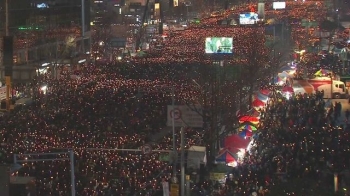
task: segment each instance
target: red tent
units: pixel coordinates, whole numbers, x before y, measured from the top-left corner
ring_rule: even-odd
[[[256,117],[246,115],[244,116],[239,117],[239,121],[244,122],[255,122],[260,120]]]
[[[282,92],[286,92],[293,93],[294,91],[294,89],[292,87],[286,86],[284,88],[283,86]]]
[[[266,89],[262,89],[261,91],[260,89],[260,93],[264,95],[269,95],[270,94],[270,90]]]
[[[260,112],[253,108],[251,109],[246,113],[250,116],[253,117],[258,117],[256,118],[260,117]]]
[[[226,137],[224,143],[226,148],[230,150],[230,152],[235,153],[236,150],[239,149],[246,149],[250,141],[249,139],[245,139],[240,137],[240,136],[236,134],[234,135],[233,135]]]
[[[260,100],[256,99],[255,99],[252,104],[253,107],[261,107],[265,106],[265,103]]]
[[[217,155],[215,160],[216,162],[229,163],[236,161],[235,155],[228,150],[229,149],[225,149],[221,151],[218,156]]]

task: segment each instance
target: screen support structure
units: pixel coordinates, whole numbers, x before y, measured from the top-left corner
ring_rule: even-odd
[[[219,131],[218,124],[221,120],[222,110],[221,106],[219,105],[221,102],[221,98],[220,93],[221,95],[222,89],[223,72],[222,70],[224,66],[225,60],[224,62],[224,57],[221,55],[214,55],[213,58],[212,64],[214,72],[214,73],[211,78],[211,90],[212,94],[211,99],[211,105],[215,107],[213,108],[212,109],[212,120],[211,124],[212,124],[210,132],[210,138],[218,138],[219,134]],[[215,141],[211,141],[211,152],[215,152],[220,149],[220,145],[219,140]]]
[[[6,94],[6,110],[9,110],[10,108],[10,98],[11,84],[11,80],[12,80],[11,76],[5,75]],[[9,36],[9,9],[8,0],[6,0],[5,3],[5,35],[6,37]],[[11,65],[4,65],[7,66],[13,66]]]

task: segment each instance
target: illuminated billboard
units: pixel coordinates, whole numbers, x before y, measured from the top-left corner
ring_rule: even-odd
[[[160,11],[161,7],[160,9],[160,3],[155,3],[154,6],[154,19],[160,19]]]
[[[285,9],[286,7],[286,2],[273,2],[273,9]]]
[[[178,7],[179,5],[179,4],[178,0],[173,0],[173,7]]]
[[[241,25],[245,25],[256,24],[257,23],[259,19],[258,18],[258,14],[254,12],[250,12],[248,13],[244,13],[240,14],[239,21],[239,22]]]
[[[49,8],[48,4],[44,3],[39,3],[41,4],[37,4],[36,7],[40,9]]]
[[[233,54],[233,38],[229,37],[207,37],[205,41],[205,53],[208,54]]]

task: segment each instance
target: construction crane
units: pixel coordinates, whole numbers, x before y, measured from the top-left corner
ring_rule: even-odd
[[[135,49],[137,50],[141,49],[141,40],[144,26],[144,22],[145,22],[149,6],[149,1],[151,0],[147,0],[145,6],[144,12],[142,17],[141,24],[139,28],[139,30],[137,36]]]

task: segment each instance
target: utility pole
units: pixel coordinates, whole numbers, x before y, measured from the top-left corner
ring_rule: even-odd
[[[174,88],[173,86],[171,90],[172,96],[171,94],[172,98],[172,112],[173,110],[172,119],[172,139],[173,145],[172,143],[173,147],[173,156],[176,158],[172,161],[174,162],[173,165],[173,177],[176,178],[176,172],[177,156],[176,142],[175,127],[175,111],[174,113],[175,109],[175,95]]]
[[[13,60],[13,56],[11,58],[12,60],[10,64],[9,58],[8,60],[6,56],[7,61],[3,62],[3,65],[5,69],[5,76],[6,94],[6,109],[9,110],[10,108],[10,96],[11,86],[12,72]],[[9,9],[8,0],[6,0],[5,3],[5,37],[3,38],[6,38],[6,45],[8,44],[12,44],[10,47],[12,51],[9,53],[13,55],[13,40],[8,43],[7,43],[9,39]],[[3,48],[3,49],[4,51],[9,49]],[[3,44],[4,42],[5,40],[3,40]],[[4,64],[6,63],[7,65]],[[10,74],[9,72],[10,69]],[[11,69],[10,67],[11,65]]]
[[[181,158],[180,162],[181,170],[181,196],[185,196],[185,166],[184,161],[185,163],[185,149],[184,151],[185,145],[184,136],[185,136],[184,134],[185,130],[183,126],[181,129]]]

